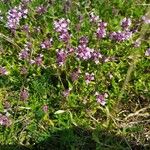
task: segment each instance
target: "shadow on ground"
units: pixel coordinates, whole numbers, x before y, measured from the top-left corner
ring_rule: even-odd
[[[34,145],[27,147],[15,144],[13,145],[0,145],[0,150],[148,150],[150,149],[150,145],[149,145],[145,147],[144,146],[139,144],[135,141],[128,141],[124,138],[119,136],[116,136],[112,133],[108,133],[107,131],[89,130],[77,127],[69,129],[67,129],[56,132],[53,133],[49,138]]]

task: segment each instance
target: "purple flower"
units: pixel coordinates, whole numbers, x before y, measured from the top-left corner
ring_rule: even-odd
[[[92,52],[95,50],[93,49],[89,49],[91,48],[84,46],[86,45],[79,45],[76,50],[76,54],[79,59],[87,60],[91,58],[92,56]]]
[[[103,94],[100,94],[97,92],[95,93],[97,102],[101,104],[103,107],[106,103],[106,99],[108,96],[108,94],[107,93]]]
[[[98,21],[99,21],[99,16],[97,16],[93,13],[95,12],[91,12],[89,16],[90,16],[90,22],[94,22],[94,23]]]
[[[29,95],[29,94],[28,90],[24,89],[22,89],[20,93],[20,100],[24,101],[28,99]]]
[[[124,35],[121,31],[117,31],[119,32],[112,32],[110,35],[110,39],[120,42],[125,40]]]
[[[29,57],[29,53],[28,49],[23,49],[19,54],[19,59],[24,60],[28,59]]]
[[[98,24],[98,27],[102,29],[102,28],[106,28],[107,27],[107,23],[105,22],[100,21]]]
[[[54,25],[55,31],[59,33],[59,38],[61,41],[68,42],[69,38],[70,40],[71,35],[69,33],[69,25],[70,21],[68,18],[67,20],[63,18],[61,19],[60,19],[56,21],[54,21]]]
[[[150,49],[149,47],[145,53],[145,56],[150,56]]]
[[[96,32],[98,38],[100,39],[106,37],[106,30],[104,29],[98,28]]]
[[[87,40],[86,38],[81,38],[79,42],[81,43],[76,49],[76,54],[78,59],[89,60],[93,60],[97,65],[99,63],[99,59],[103,57],[102,56],[100,52],[97,52],[97,51],[86,46],[88,41]]]
[[[134,34],[130,31],[128,30],[124,32],[125,40],[129,40],[132,36]]]
[[[69,41],[71,35],[67,32],[61,32],[61,34],[59,36],[60,41],[67,42]]]
[[[67,53],[68,55],[73,53],[75,50],[74,48],[70,47],[67,48]]]
[[[57,62],[59,65],[60,66],[64,65],[67,55],[67,53],[63,50],[65,49],[60,49],[62,50],[57,50]]]
[[[18,10],[21,14],[21,18],[27,18],[28,9],[26,9],[24,5],[20,5],[18,8]]]
[[[94,51],[92,53],[92,61],[93,59],[95,63],[98,64],[99,63],[99,59],[102,58],[102,54],[100,52]]]
[[[42,6],[38,6],[36,9],[36,13],[40,15],[41,15],[46,12],[46,7]]]
[[[87,37],[83,36],[79,39],[79,44],[82,45],[83,45],[87,46],[88,42],[89,42]]]
[[[0,76],[3,76],[8,74],[8,72],[5,67],[0,66]]]
[[[19,13],[16,7],[15,8],[8,11],[8,16],[7,17],[8,21],[7,24],[8,28],[12,29],[16,29],[19,24],[19,22],[21,17],[21,13]]]
[[[132,36],[134,32],[129,29],[129,28],[131,25],[131,19],[129,18],[125,18],[120,22],[122,23],[120,23],[123,30],[124,31],[119,31],[110,33],[110,39],[111,39],[118,42],[122,42],[130,39]]]
[[[33,59],[30,60],[30,64],[34,64],[38,66],[41,66],[43,62],[43,56],[44,55],[40,54],[38,56]]]
[[[5,115],[0,114],[0,125],[5,126],[9,126],[11,123],[10,119]]]
[[[48,39],[44,40],[41,44],[41,48],[44,49],[49,49],[52,45],[52,41],[53,41],[51,37],[50,39]]]
[[[128,18],[125,17],[121,22],[121,26],[123,30],[124,30],[128,29],[131,25],[131,20],[132,19]]]
[[[106,29],[107,23],[101,21],[101,22],[98,23],[98,28],[96,32],[97,37],[101,39],[102,38],[106,37]]]
[[[130,31],[120,31],[116,32],[112,32],[110,35],[110,39],[114,40],[115,41],[122,42],[126,40],[129,40],[132,36],[132,32]]]
[[[23,31],[27,32],[27,33],[31,32],[29,30],[29,26],[28,25],[24,25],[23,27]]]
[[[95,79],[94,77],[94,73],[88,74],[90,73],[85,73],[85,80],[86,84],[88,84]]]
[[[35,58],[34,63],[39,66],[43,63],[42,62],[43,55],[41,54],[39,55]]]
[[[68,18],[67,20],[63,18],[61,19],[60,19],[56,21],[54,21],[54,27],[56,31],[56,32],[60,33],[63,32],[67,32],[69,29],[69,25],[70,21]]]
[[[49,109],[48,105],[44,105],[43,108],[42,108],[45,113],[48,112],[48,107]]]
[[[20,19],[28,17],[27,16],[28,10],[24,8],[21,6],[18,7],[14,7],[14,8],[9,10],[8,12],[7,19],[8,20],[6,26],[7,24],[7,27],[14,30],[17,29],[18,25],[19,27]]]

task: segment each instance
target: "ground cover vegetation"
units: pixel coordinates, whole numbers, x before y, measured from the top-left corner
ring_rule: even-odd
[[[64,150],[121,150],[138,150],[150,149],[150,9],[148,1],[144,0],[41,0],[1,0],[0,3],[0,145],[1,150],[15,149]]]

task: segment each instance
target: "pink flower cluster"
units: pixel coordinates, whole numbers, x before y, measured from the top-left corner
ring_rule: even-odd
[[[96,50],[92,49],[87,46],[88,42],[88,41],[87,37],[84,37],[84,36],[80,38],[79,41],[79,45],[76,50],[76,52],[77,58],[85,60],[90,60],[88,59],[94,60],[94,61],[96,64],[99,63],[99,58],[103,57],[102,56],[99,51],[98,53]]]
[[[99,59],[103,58],[102,57],[102,54],[99,52],[94,50],[92,54],[92,57],[91,57],[93,61],[97,64],[99,63]]]
[[[0,76],[3,76],[8,74],[8,72],[5,67],[0,66]]]
[[[8,12],[7,19],[8,20],[6,26],[11,29],[15,29],[13,30],[17,29],[18,26],[20,22],[20,19],[28,17],[27,16],[28,10],[23,7],[24,6],[20,6],[18,7],[14,7],[14,8],[9,10]]]
[[[86,84],[88,84],[92,81],[94,81],[95,77],[94,78],[94,73],[89,74],[91,73],[85,73],[85,80]]]
[[[99,21],[99,16],[97,16],[93,13],[95,12],[91,12],[89,16],[90,18],[90,22],[97,23],[95,22]]]
[[[120,22],[122,23],[120,23],[123,30],[128,30],[128,29],[131,25],[131,19],[130,18],[126,18],[126,17]]]
[[[93,54],[94,49],[91,49],[85,45],[79,45],[77,48],[76,54],[79,59],[88,60],[92,57],[92,52]]]
[[[47,39],[45,39],[41,44],[41,48],[44,49],[49,49],[52,45],[52,43],[53,39],[51,38]]]
[[[118,42],[122,42],[128,40],[132,37],[132,32],[128,31],[119,31],[117,32],[112,32],[110,35],[110,39],[111,39]]]
[[[69,33],[69,25],[70,21],[68,18],[67,20],[63,18],[60,19],[56,21],[54,21],[54,25],[55,31],[59,33],[59,38],[61,41],[68,42],[70,38],[71,35]]]
[[[129,28],[131,25],[131,19],[129,18],[125,18],[121,21],[120,25],[121,23],[122,31],[112,32],[110,35],[110,39],[111,39],[118,42],[122,42],[128,40],[132,37],[133,33],[132,32]]]
[[[48,112],[49,107],[47,106],[49,105],[43,105],[43,107],[42,108],[45,113]]]
[[[5,126],[9,126],[11,123],[10,119],[5,115],[0,114],[0,125]]]
[[[107,23],[105,22],[100,21],[98,24],[98,28],[96,32],[97,37],[100,39],[104,38],[105,36],[106,38],[106,31]]]
[[[74,48],[68,46],[67,48],[66,46],[66,49],[61,48],[63,49],[57,49],[56,52],[56,62],[57,62],[59,66],[63,66],[66,60],[69,55],[74,54]]]
[[[29,57],[29,50],[27,49],[23,49],[19,54],[19,59],[24,60],[28,59]]]
[[[106,99],[108,98],[108,94],[107,93],[103,94],[100,94],[97,92],[95,93],[97,102],[101,104],[102,106],[106,105]]]
[[[63,66],[67,57],[67,53],[64,49],[60,49],[58,50],[57,48],[56,52],[57,50],[57,57],[56,55],[57,62],[59,66]]]
[[[38,65],[36,66],[41,66],[43,62],[43,55],[42,54],[38,54],[38,56],[33,59],[32,59],[30,63],[33,64]]]
[[[41,5],[42,6],[38,6],[36,9],[36,13],[39,15],[41,15],[46,12],[46,7],[45,7]]]
[[[19,54],[19,59],[23,60],[27,60],[29,57],[31,46],[31,45],[32,44],[28,43],[24,45],[24,50],[23,48]]]
[[[19,59],[21,60],[25,60],[29,61],[30,64],[36,64],[38,66],[42,65],[43,59],[43,55],[42,54],[38,54],[34,59],[29,59],[30,55],[30,51],[32,47],[32,44],[28,42],[28,43],[24,45],[24,49],[20,51],[22,52],[19,53]]]

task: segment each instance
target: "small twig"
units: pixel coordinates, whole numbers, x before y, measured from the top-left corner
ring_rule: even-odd
[[[99,123],[99,121],[94,118],[94,117],[89,114],[88,115],[89,117],[96,122]]]
[[[126,120],[131,117],[140,116],[144,115],[140,112],[143,112],[150,108],[150,107],[147,107],[143,108],[139,110],[134,113],[129,114],[127,117],[126,116],[124,120]],[[149,113],[146,114],[149,115]],[[141,113],[141,114],[140,115],[140,113]]]
[[[150,119],[147,120],[135,121],[129,123],[128,125],[132,125],[142,123],[150,123]]]

